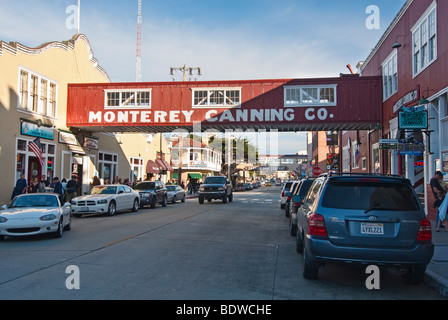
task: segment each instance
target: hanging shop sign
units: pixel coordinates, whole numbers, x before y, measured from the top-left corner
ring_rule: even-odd
[[[422,110],[416,111],[416,109],[411,109],[413,110],[403,108],[404,111],[399,112],[398,121],[399,129],[404,130],[409,129],[413,130],[422,129],[428,129],[428,114],[427,110]]]
[[[53,128],[48,127],[41,125],[40,121],[36,122],[38,123],[25,121],[21,120],[21,134],[24,135],[29,136],[38,137],[49,140],[54,140],[54,132]]]

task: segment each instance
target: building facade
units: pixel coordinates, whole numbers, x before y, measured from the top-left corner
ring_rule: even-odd
[[[448,81],[448,42],[447,34],[448,24],[446,17],[448,10],[448,1],[432,0],[408,0],[397,15],[367,59],[360,64],[360,76],[382,76],[382,111],[383,117],[382,126],[374,130],[345,132],[342,136],[341,146],[350,162],[345,168],[349,171],[363,171],[353,156],[359,154],[366,158],[366,171],[401,175],[410,179],[416,191],[424,195],[428,214],[432,211],[432,196],[428,189],[429,180],[436,170],[442,171],[447,179],[448,167],[448,112],[447,103]]]
[[[5,204],[9,202],[16,181],[23,173],[29,184],[36,177],[39,181],[44,177],[50,181],[55,177],[69,179],[74,173],[80,181],[79,193],[88,192],[93,176],[98,175],[104,182],[118,177],[122,179],[146,179],[147,161],[157,158],[155,150],[161,150],[169,162],[170,152],[168,143],[163,139],[161,148],[158,136],[150,139],[142,134],[121,135],[112,133],[96,133],[67,127],[67,115],[68,83],[110,83],[110,78],[95,58],[90,43],[86,36],[79,34],[66,42],[50,42],[33,49],[16,42],[10,43],[0,42],[0,129],[0,163],[4,173],[4,180],[0,187],[0,204]],[[42,163],[31,147],[34,141],[39,142],[42,155]],[[159,178],[169,179],[169,172],[159,170]]]

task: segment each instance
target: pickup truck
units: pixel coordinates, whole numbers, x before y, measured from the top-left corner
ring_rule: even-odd
[[[216,176],[212,177],[207,177],[204,181],[204,183],[200,186],[198,200],[199,198],[199,204],[203,204],[206,198],[209,203],[213,200],[222,200],[223,203],[232,202],[233,200],[233,192],[231,183],[225,177],[221,176]]]

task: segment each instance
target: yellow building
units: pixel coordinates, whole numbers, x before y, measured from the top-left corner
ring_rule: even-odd
[[[36,177],[40,180],[45,175],[50,181],[55,176],[68,179],[75,173],[81,181],[80,194],[87,191],[94,175],[98,175],[104,181],[118,176],[122,179],[146,179],[147,161],[156,159],[156,151],[162,150],[169,163],[170,150],[166,141],[157,137],[139,134],[125,135],[105,133],[94,134],[66,126],[67,95],[67,84],[72,83],[110,83],[109,76],[95,58],[89,41],[85,35],[77,34],[70,41],[46,43],[36,48],[30,48],[16,42],[10,43],[0,42],[0,161],[3,177],[0,187],[0,204],[9,203],[16,180],[23,174],[29,183]],[[31,143],[39,137],[43,154],[43,166],[30,147]],[[167,176],[154,175],[154,178],[168,179]]]

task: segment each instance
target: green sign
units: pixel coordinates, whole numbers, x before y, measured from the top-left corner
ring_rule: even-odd
[[[415,111],[409,112],[405,111],[399,112],[398,123],[399,121],[399,129],[427,129],[428,127],[428,113],[425,109],[424,111],[414,112]]]

